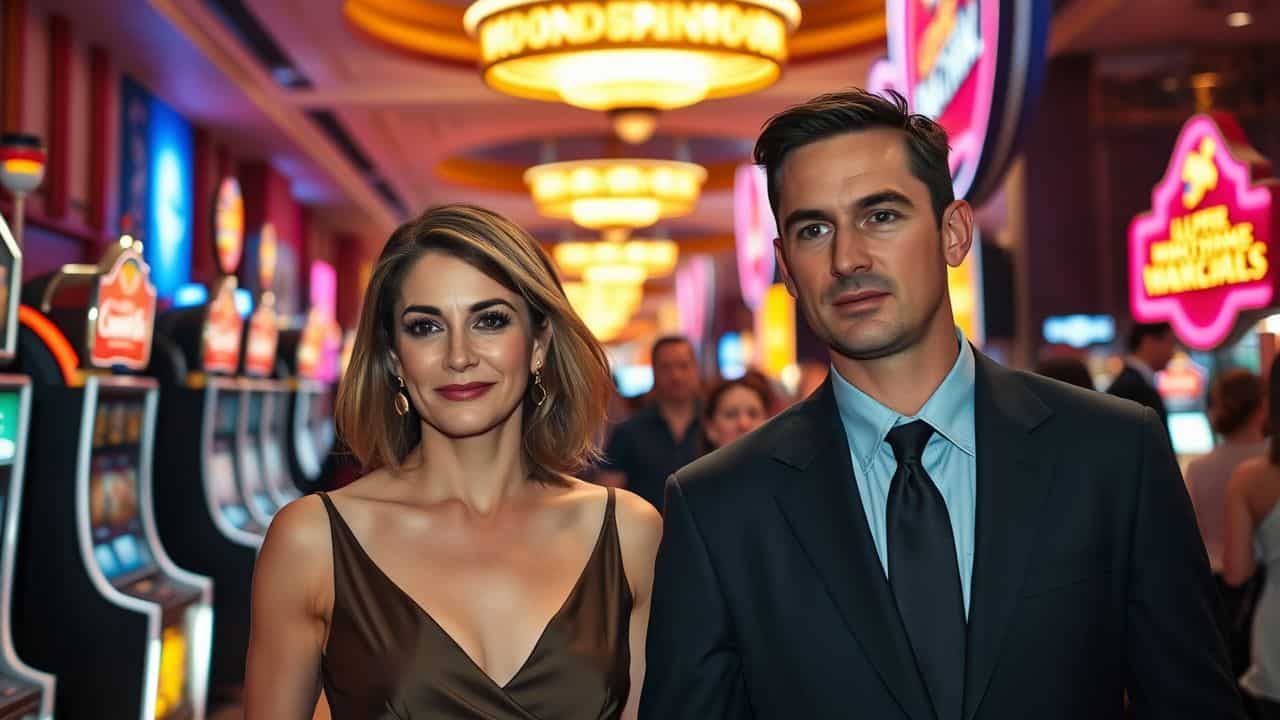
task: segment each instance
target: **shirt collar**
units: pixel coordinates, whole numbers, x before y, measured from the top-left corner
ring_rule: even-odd
[[[1131,355],[1126,358],[1125,363],[1137,372],[1153,387],[1156,385],[1156,374],[1153,368],[1136,356]]]
[[[919,419],[929,423],[939,435],[968,455],[975,455],[975,437],[974,408],[976,365],[974,353],[963,332],[957,329],[956,333],[959,344],[959,354],[951,370],[916,416],[905,417],[886,407],[844,379],[833,367],[831,377],[836,402],[852,452],[863,467],[867,466],[892,428]]]

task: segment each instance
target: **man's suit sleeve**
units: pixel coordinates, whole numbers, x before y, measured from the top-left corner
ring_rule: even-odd
[[[1144,408],[1140,475],[1133,523],[1127,610],[1128,691],[1138,719],[1193,718],[1197,720],[1235,720],[1245,717],[1217,623],[1218,600],[1196,521],[1176,460],[1153,411]]]
[[[664,520],[664,532],[657,556],[646,649],[646,673],[639,711],[640,720],[734,720],[751,717],[746,700],[743,675],[735,639],[721,589],[706,546],[675,475],[667,481]]]

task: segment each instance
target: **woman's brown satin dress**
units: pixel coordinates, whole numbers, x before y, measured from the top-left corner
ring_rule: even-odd
[[[364,551],[328,496],[320,493],[330,519],[334,558],[335,594],[330,631],[321,666],[325,691],[334,720],[447,720],[480,718],[498,720],[613,720],[620,716],[630,690],[628,629],[633,600],[624,573],[616,525],[614,491],[609,489],[604,523],[587,565],[560,610],[551,618],[523,666],[505,686],[498,686],[413,599],[389,579]]]

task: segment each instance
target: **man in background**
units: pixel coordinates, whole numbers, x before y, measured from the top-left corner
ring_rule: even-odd
[[[697,458],[701,448],[702,427],[700,419],[698,366],[692,345],[682,336],[666,336],[657,340],[650,351],[654,379],[651,403],[618,426],[606,444],[605,457],[597,480],[602,484],[625,488],[639,495],[661,510],[665,481],[672,473]]]
[[[1125,359],[1125,367],[1108,389],[1109,394],[1136,402],[1150,408],[1156,412],[1167,431],[1167,409],[1156,387],[1156,373],[1164,370],[1176,352],[1176,338],[1170,326],[1166,323],[1151,324],[1135,324],[1130,333],[1128,346],[1129,354]]]

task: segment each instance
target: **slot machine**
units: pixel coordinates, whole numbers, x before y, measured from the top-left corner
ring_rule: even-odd
[[[176,564],[160,541],[154,499],[159,489],[182,479],[169,474],[153,475],[158,387],[154,379],[135,374],[146,368],[151,354],[156,297],[139,244],[126,235],[96,264],[72,264],[29,282],[23,289],[24,306],[20,310],[19,367],[32,378],[33,401],[27,466],[34,481],[25,488],[14,608],[16,649],[21,657],[57,676],[55,700],[59,719],[199,720],[205,716],[213,619],[211,581]]]
[[[159,421],[166,431],[157,441],[157,463],[176,480],[159,488],[155,498],[160,536],[178,562],[212,578],[215,584],[214,611],[218,620],[214,627],[212,655],[212,691],[216,699],[235,697],[242,686],[249,631],[252,572],[266,527],[256,521],[242,489],[240,448],[245,427],[242,404],[246,380],[234,376],[239,368],[244,321],[236,305],[236,272],[241,252],[239,241],[220,231],[215,234],[215,253],[221,275],[207,303],[167,311],[157,322],[157,347],[149,372],[160,381]]]
[[[293,389],[287,422],[288,462],[299,492],[308,493],[325,489],[324,466],[335,440],[332,380],[336,379],[342,340],[340,327],[330,317],[312,307],[301,330],[280,333],[280,355],[293,375]]]
[[[271,378],[275,374],[279,331],[274,295],[272,291],[277,253],[275,231],[269,223],[264,225],[260,235],[258,258],[259,285],[262,293],[247,326],[244,347],[243,370],[246,377],[241,403],[241,426],[238,433],[237,456],[240,462],[241,491],[250,513],[258,524],[266,527],[280,507],[301,495],[289,474],[284,447],[284,437],[289,388],[285,381]]]
[[[55,680],[53,676],[39,671],[24,662],[15,649],[11,621],[16,556],[20,529],[31,399],[30,378],[24,375],[0,373],[0,718],[35,718],[39,720],[52,720]],[[13,360],[17,338],[17,318],[22,270],[22,254],[4,218],[0,216],[0,366]]]

